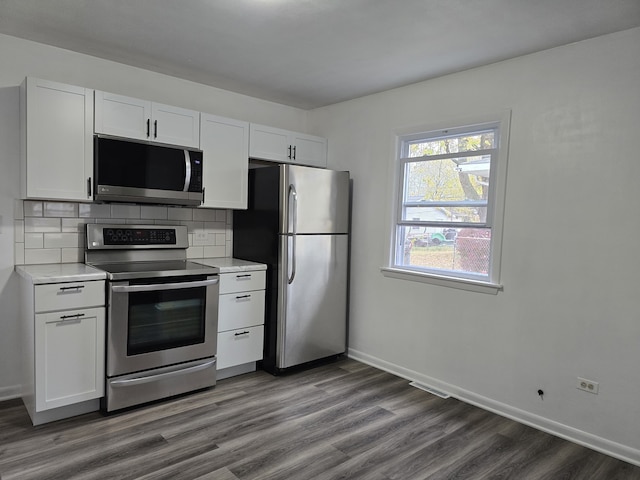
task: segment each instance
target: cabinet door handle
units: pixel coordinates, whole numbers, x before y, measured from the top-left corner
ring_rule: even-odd
[[[154,123],[154,139],[157,138],[157,120],[155,120]]]
[[[86,287],[83,285],[78,285],[76,286],[70,286],[60,287],[59,290],[62,291],[74,290],[78,290],[78,291]]]
[[[252,296],[248,294],[246,295],[237,296],[234,298],[239,299],[244,299],[249,298]]]
[[[147,130],[146,135],[148,139],[150,136],[150,118],[148,118],[146,122],[147,126]]]
[[[91,177],[88,177],[87,182],[87,197],[90,198],[92,197],[92,186]]]
[[[233,335],[237,336],[235,337],[240,336],[247,335],[251,332],[247,331],[242,331],[244,332],[237,332]]]
[[[288,158],[291,159],[292,157],[292,147],[293,146],[289,145],[288,150]]]
[[[60,316],[60,319],[63,321],[73,319],[78,319],[86,315],[84,313],[80,313],[78,314],[68,315],[64,315]]]
[[[293,160],[297,159],[296,158],[296,148],[298,147],[294,146],[293,147]]]

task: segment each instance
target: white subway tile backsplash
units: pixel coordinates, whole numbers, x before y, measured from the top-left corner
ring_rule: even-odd
[[[193,233],[197,230],[203,230],[204,228],[205,223],[203,222],[189,221],[180,221],[178,224],[183,225],[188,227],[188,231],[189,233]]]
[[[141,219],[141,209],[139,205],[115,204],[111,204],[111,218],[136,219]]]
[[[189,221],[193,220],[193,208],[172,207],[168,207],[168,220]]]
[[[164,206],[141,206],[141,213],[140,215],[142,219],[151,219],[153,220],[158,219],[162,219],[166,220],[168,217],[168,207]]]
[[[29,217],[25,217],[24,223],[25,233],[34,233],[57,232],[61,231],[61,218],[51,218]]]
[[[84,237],[79,233],[44,233],[44,248],[77,248],[84,247]]]
[[[15,220],[14,223],[14,242],[15,242],[19,243],[24,242],[24,220]]]
[[[203,247],[204,253],[203,251],[204,257],[204,258],[215,257],[224,257],[225,255],[226,249],[224,245],[220,246],[207,246]]]
[[[62,263],[84,263],[84,248],[61,248],[61,257]]]
[[[61,263],[61,249],[25,249],[24,256],[25,254],[24,263],[27,264],[40,264],[57,263]]]
[[[39,201],[24,201],[23,208],[23,213],[25,217],[43,217],[43,202]]]
[[[43,235],[45,234],[39,233],[26,233],[24,236],[24,249],[40,249],[44,248],[44,244]]]
[[[187,248],[186,252],[187,258],[204,258],[204,247],[202,246],[191,246]]]
[[[108,204],[88,204],[81,203],[79,206],[79,217],[100,218],[111,218],[111,206]]]
[[[233,255],[232,241],[227,241],[226,243],[225,252],[225,256],[230,257],[234,256]]]
[[[226,224],[229,226],[231,226],[233,222],[233,210],[226,210]]]
[[[126,218],[125,223],[129,224],[148,225],[153,225],[155,224],[155,220],[145,219],[127,219]]]
[[[217,210],[209,209],[195,208],[197,209],[193,209],[193,221],[207,221],[211,222],[216,221],[216,216]]]
[[[19,265],[21,265],[25,263],[25,252],[24,243],[15,243],[14,246],[14,264]]]
[[[111,224],[126,224],[126,220],[125,219],[105,218],[96,218],[94,223]]]
[[[213,233],[225,233],[227,230],[227,226],[222,222],[205,222],[204,227],[208,232]]]
[[[85,233],[85,224],[90,223],[94,223],[94,219],[88,218],[62,218],[62,232],[74,232]]]
[[[44,217],[78,217],[79,208],[77,203],[65,202],[44,202]]]
[[[17,200],[14,204],[14,264],[61,263],[84,262],[85,223],[129,224],[184,225],[188,227],[189,247],[186,252],[188,258],[218,257],[231,256],[232,246],[231,211],[148,205],[110,204],[90,204],[70,202],[49,202]]]

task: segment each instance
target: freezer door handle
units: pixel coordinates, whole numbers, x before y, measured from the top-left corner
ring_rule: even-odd
[[[294,281],[296,273],[296,246],[297,224],[297,193],[294,185],[290,183],[289,188],[289,205],[292,210],[292,232],[291,239],[292,243],[291,254],[291,262],[289,262],[291,266],[291,272],[288,278],[288,284],[290,284]]]

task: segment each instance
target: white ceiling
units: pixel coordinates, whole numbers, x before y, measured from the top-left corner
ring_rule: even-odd
[[[247,0],[0,0],[0,32],[179,77],[233,91],[301,108],[314,108],[490,63],[604,34],[640,26],[640,0]]]

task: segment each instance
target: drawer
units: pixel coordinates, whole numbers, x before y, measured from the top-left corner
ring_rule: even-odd
[[[35,312],[41,312],[101,306],[105,306],[105,283],[103,280],[100,281],[77,282],[35,285]]]
[[[258,291],[241,292],[219,296],[218,321],[218,331],[220,332],[264,324],[264,314],[265,290],[256,290]]]
[[[260,360],[263,358],[263,344],[264,326],[256,326],[249,328],[220,333],[218,334],[217,357],[217,370]]]
[[[220,274],[220,294],[223,294],[239,292],[265,289],[265,280],[266,276],[264,270],[260,271],[252,271]]]

